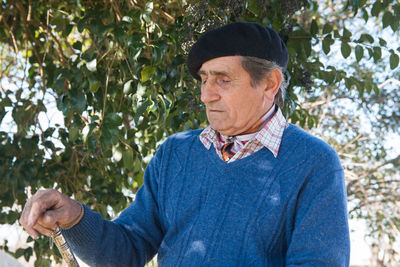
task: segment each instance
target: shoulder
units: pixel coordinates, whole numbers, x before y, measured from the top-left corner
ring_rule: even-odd
[[[170,146],[176,147],[177,146],[184,146],[191,143],[196,140],[199,139],[199,136],[203,129],[198,129],[200,130],[190,130],[176,133],[168,137],[165,142],[166,143]]]
[[[306,132],[306,131],[293,124],[289,124],[288,128],[285,131],[282,138],[282,150],[296,155],[304,160],[311,160],[322,163],[327,161],[331,163],[335,163],[341,165],[336,151],[328,144],[323,140]]]
[[[199,129],[197,130],[190,130],[176,133],[167,138],[168,139],[172,141],[177,141],[179,142],[184,141],[188,141],[198,137],[203,130],[204,129]]]
[[[153,158],[151,160],[149,165],[154,166],[162,166],[166,165],[171,166],[170,164],[179,166],[180,162],[184,161],[193,146],[198,147],[201,143],[199,137],[202,130],[191,130],[187,131],[176,133],[170,136],[161,144]]]
[[[199,141],[199,136],[203,129],[198,129],[200,130],[192,130],[180,132],[174,134],[168,137],[163,143],[158,150],[159,151],[163,151],[168,150],[166,151],[181,150],[187,150],[188,147],[193,145],[198,139]]]

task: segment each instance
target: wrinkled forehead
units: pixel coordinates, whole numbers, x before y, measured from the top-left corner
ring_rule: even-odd
[[[224,57],[219,57],[208,60],[203,63],[197,73],[199,75],[227,75],[241,71],[244,71],[241,64],[242,60],[242,56],[228,56]]]

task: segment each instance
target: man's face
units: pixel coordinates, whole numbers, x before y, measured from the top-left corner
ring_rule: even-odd
[[[202,83],[201,88],[201,100],[206,106],[206,111],[208,120],[212,128],[220,132],[221,134],[230,136],[239,134],[245,132],[259,120],[269,109],[273,103],[273,98],[267,96],[266,89],[266,82],[260,82],[258,86],[252,88],[250,75],[242,68],[240,56],[229,56],[212,59],[203,63],[199,71]]]

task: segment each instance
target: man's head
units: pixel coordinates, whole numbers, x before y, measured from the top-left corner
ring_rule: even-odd
[[[268,111],[275,101],[279,106],[283,103],[281,86],[283,79],[282,73],[286,70],[288,59],[288,53],[283,42],[275,31],[256,23],[239,22],[230,24],[205,33],[193,46],[188,57],[188,67],[191,74],[197,79],[202,80],[202,101],[206,104],[208,120],[213,128],[226,135],[235,135],[245,132],[264,114]],[[276,94],[280,95],[279,100],[274,98]]]

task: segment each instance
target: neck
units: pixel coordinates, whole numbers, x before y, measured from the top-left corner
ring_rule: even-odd
[[[264,123],[264,116],[265,114],[260,118],[247,130],[239,134],[240,135],[242,135],[254,133],[260,130],[262,127]]]
[[[275,110],[275,105],[272,105],[269,110],[262,115],[249,129],[239,134],[240,135],[242,135],[254,133],[259,131],[265,124],[267,120],[271,117]]]

